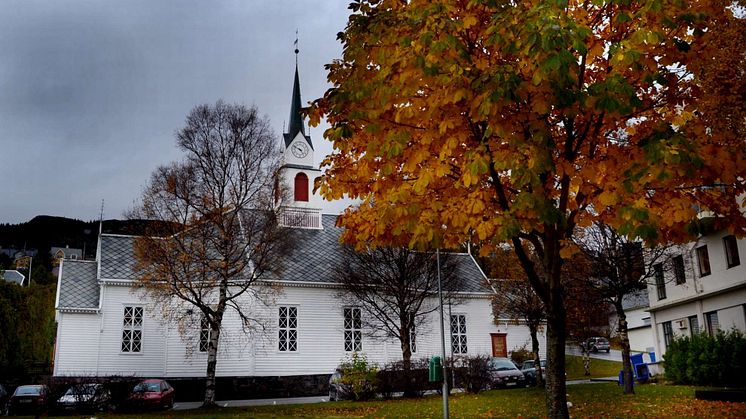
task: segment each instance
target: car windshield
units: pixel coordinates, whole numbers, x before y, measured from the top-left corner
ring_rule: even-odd
[[[148,383],[140,383],[136,385],[133,391],[136,392],[160,392],[160,384],[156,382],[152,382]]]
[[[69,396],[80,395],[91,395],[95,394],[96,390],[96,385],[85,385],[81,386],[74,386],[69,388],[65,394]]]
[[[491,362],[491,368],[500,371],[515,370],[516,368],[515,366],[510,360],[506,359],[501,359],[497,358],[499,359],[493,359]]]
[[[14,394],[18,396],[29,395],[40,395],[43,387],[34,385],[35,386],[21,386],[17,388]]]

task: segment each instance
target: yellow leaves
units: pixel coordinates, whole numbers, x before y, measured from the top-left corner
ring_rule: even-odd
[[[562,259],[567,260],[580,251],[578,247],[574,242],[567,240],[561,240],[561,247],[559,252]]]
[[[467,15],[463,17],[463,24],[464,28],[469,28],[477,24],[478,23],[478,19],[473,15]]]
[[[446,133],[447,130],[452,129],[456,126],[456,121],[452,118],[445,118],[440,122],[439,127],[439,133],[442,134]]]
[[[618,203],[618,197],[616,193],[610,190],[606,190],[599,195],[598,200],[601,204],[601,205],[605,207],[609,207],[613,206]]]
[[[453,102],[456,103],[469,96],[470,92],[466,89],[459,89],[454,93],[453,98]]]

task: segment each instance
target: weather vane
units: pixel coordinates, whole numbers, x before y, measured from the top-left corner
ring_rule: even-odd
[[[298,29],[296,29],[296,38],[294,42],[294,47],[295,47],[294,51],[296,55],[296,66],[297,64],[298,59],[297,57],[299,52],[298,43],[299,45],[298,34]]]

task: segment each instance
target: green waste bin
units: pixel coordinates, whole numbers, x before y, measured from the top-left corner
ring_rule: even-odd
[[[441,360],[441,356],[433,356],[429,363],[429,382],[443,382],[443,369]]]

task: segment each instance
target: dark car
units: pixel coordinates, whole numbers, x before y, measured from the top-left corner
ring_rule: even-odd
[[[112,406],[112,401],[110,392],[102,384],[80,384],[71,386],[56,402],[56,408],[61,411],[93,412],[110,410]]]
[[[46,385],[24,385],[18,387],[8,401],[8,406],[7,413],[10,415],[39,414],[47,411],[48,389]]]
[[[174,404],[175,391],[165,380],[157,379],[149,379],[142,381],[135,386],[129,396],[126,403],[126,407],[131,408],[171,408]]]
[[[606,353],[610,353],[610,344],[607,338],[601,337],[591,337],[581,344],[581,348],[588,350],[588,351],[596,353],[600,351],[605,351]]]
[[[506,358],[496,358],[491,359],[488,366],[491,382],[493,388],[522,387],[526,385],[525,375],[520,371],[510,359]]]
[[[343,400],[352,398],[351,392],[349,386],[340,382],[342,377],[343,373],[341,369],[337,368],[331,376],[329,380],[329,401]]]
[[[521,371],[524,375],[526,379],[527,385],[532,386],[536,385],[537,374],[534,360],[528,360],[524,361],[521,367]],[[540,363],[542,370],[542,375],[546,375],[546,369],[547,363],[546,359],[541,359]]]

